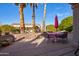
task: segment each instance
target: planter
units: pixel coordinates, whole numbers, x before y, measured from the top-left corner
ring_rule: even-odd
[[[9,35],[9,32],[6,32],[3,34],[8,35]]]
[[[10,44],[7,42],[2,42],[2,47],[8,46]]]
[[[5,40],[1,42],[0,41],[0,46],[3,47],[10,45],[8,44],[10,43],[6,40]]]

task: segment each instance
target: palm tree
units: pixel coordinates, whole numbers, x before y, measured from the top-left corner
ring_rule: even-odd
[[[45,21],[46,19],[46,2],[44,5],[44,14],[42,22],[42,27],[41,31],[43,32],[46,31]]]
[[[24,3],[15,3],[16,6],[20,6],[19,7],[20,19],[20,32],[23,33],[24,33],[25,29],[24,16],[24,15],[23,11],[26,6],[26,4]]]
[[[36,27],[35,22],[35,8],[37,8],[37,3],[30,3],[30,7],[32,8],[32,20],[33,32],[36,32],[35,25]]]

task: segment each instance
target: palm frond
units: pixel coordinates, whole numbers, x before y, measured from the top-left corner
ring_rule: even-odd
[[[38,4],[36,2],[35,7],[38,8]]]
[[[26,3],[20,3],[20,7],[21,5],[24,9],[27,5]]]
[[[20,5],[18,4],[20,3],[15,3],[16,6]]]
[[[25,5],[27,4],[23,3],[24,8],[27,6]]]
[[[30,3],[30,7],[32,8],[33,7],[33,3]]]
[[[16,6],[19,6],[20,5],[24,7],[24,8],[29,4],[27,3],[15,3]]]
[[[24,9],[28,4],[29,3],[24,3]]]
[[[28,4],[29,3],[26,3],[26,7]]]

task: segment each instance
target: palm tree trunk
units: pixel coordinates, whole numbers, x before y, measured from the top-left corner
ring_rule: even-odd
[[[32,16],[32,20],[33,32],[37,31],[35,29],[35,7],[33,3],[33,11]]]
[[[44,5],[44,14],[42,23],[42,27],[41,31],[44,32],[46,31],[45,21],[46,19],[46,2]]]
[[[45,20],[44,17],[42,23],[42,27],[41,31],[44,32],[45,30]]]
[[[20,9],[19,7],[20,15],[20,32],[23,33],[24,33],[25,28],[24,19],[23,8],[24,8],[22,4],[20,4]]]

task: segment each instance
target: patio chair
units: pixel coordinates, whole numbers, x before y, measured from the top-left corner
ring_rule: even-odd
[[[56,35],[56,39],[59,41],[57,42],[66,43],[68,42],[68,32],[61,32],[57,34]]]
[[[47,42],[52,41],[54,42],[55,41],[55,37],[54,32],[43,32],[43,36],[44,36]]]
[[[68,32],[58,32],[60,33],[56,34],[56,38],[61,38],[63,40],[67,40],[68,38],[67,39]]]

